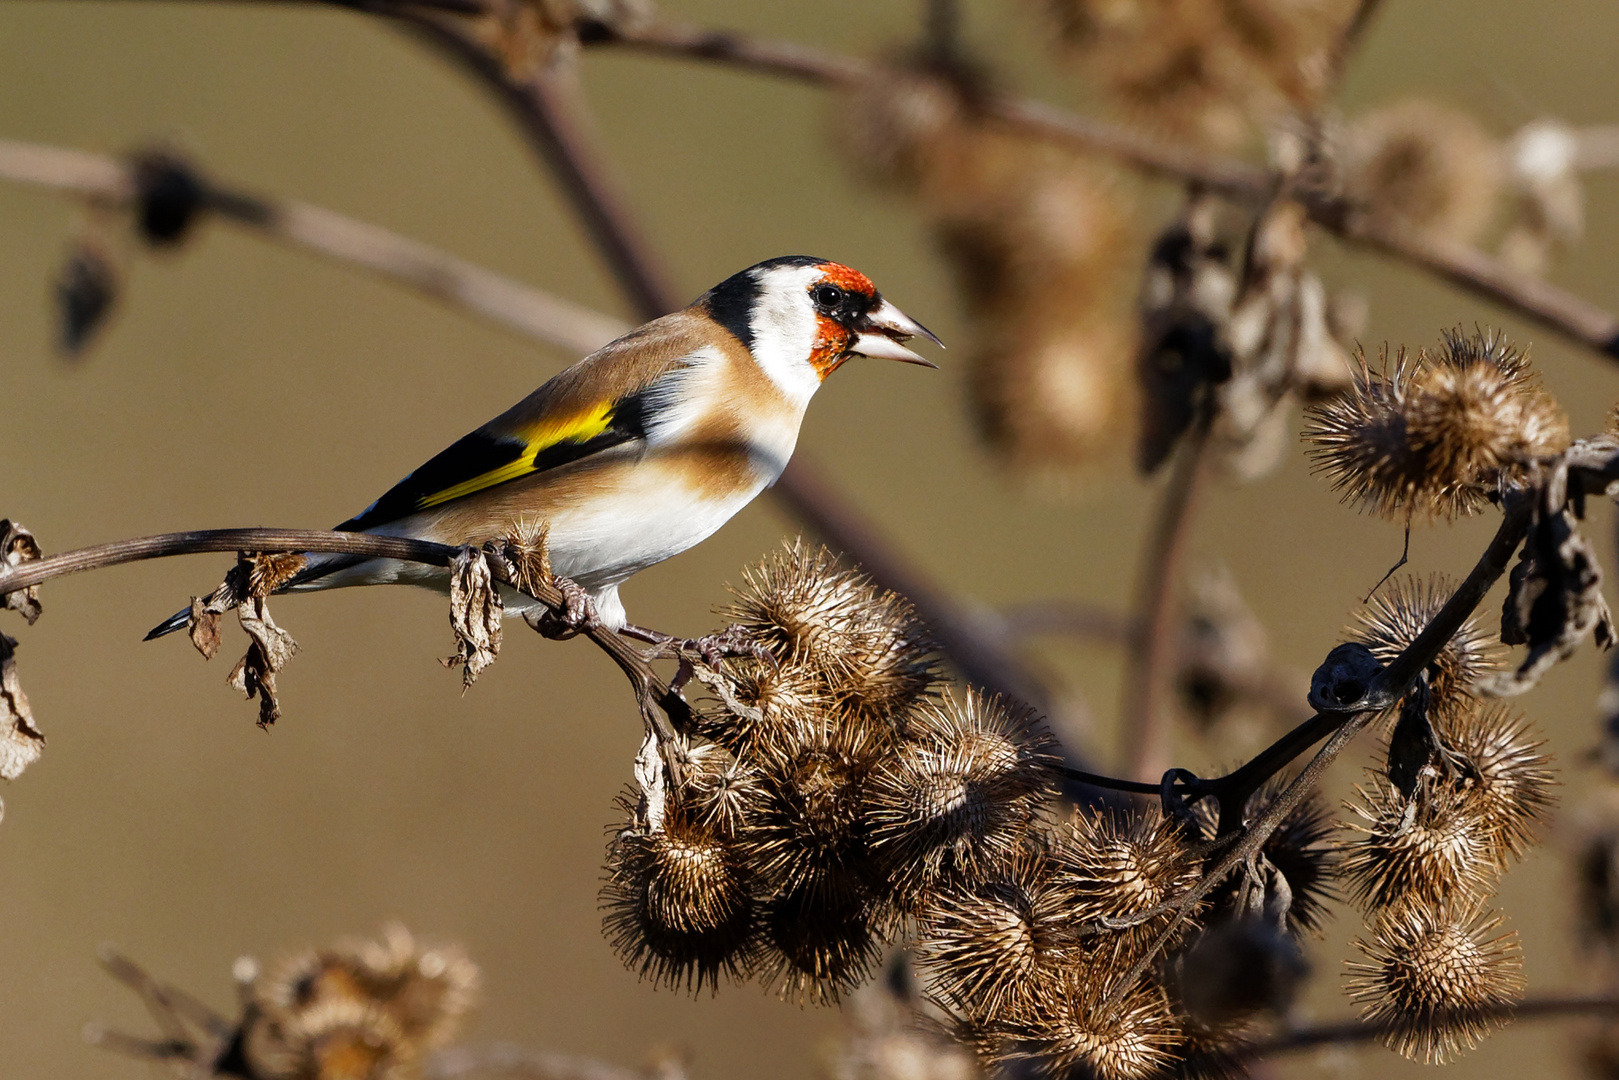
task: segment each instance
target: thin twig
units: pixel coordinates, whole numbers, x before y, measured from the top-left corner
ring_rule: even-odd
[[[1329,1045],[1343,1045],[1380,1041],[1400,1028],[1392,1025],[1349,1020],[1281,1031],[1240,1051],[1242,1058],[1256,1059],[1309,1050]],[[1497,1019],[1505,1021],[1536,1018],[1554,1018],[1619,1014],[1619,996],[1611,994],[1589,995],[1568,994],[1542,996],[1507,1005],[1489,1006],[1458,1012],[1457,1018],[1471,1020]],[[1434,1026],[1444,1026],[1448,1018],[1441,1014],[1434,1018]]]
[[[262,528],[178,532],[111,542],[53,555],[0,571],[0,596],[62,576],[136,561],[207,552],[316,552],[360,555],[447,567],[462,549],[422,540],[355,532]],[[598,626],[582,633],[618,664],[643,702],[649,699],[666,713],[662,725],[652,715],[647,718],[667,741],[674,736],[666,718],[684,717],[689,709],[683,699],[666,685],[637,650],[611,630]],[[564,595],[554,586],[544,581],[519,587],[506,560],[493,553],[485,553],[492,577],[560,613],[564,607]]]
[[[494,272],[430,246],[324,208],[292,200],[269,198],[227,185],[191,169],[204,194],[204,205],[219,217],[267,237],[349,265],[358,266],[500,323],[527,336],[574,353],[589,353],[629,329],[623,322]],[[0,139],[0,179],[55,189],[104,204],[127,208],[139,198],[135,163],[113,157],[57,147]]]
[[[1160,700],[1179,646],[1176,592],[1200,486],[1206,474],[1206,452],[1212,421],[1212,409],[1205,404],[1184,440],[1162,499],[1139,571],[1134,608],[1139,634],[1132,639],[1124,676],[1123,732],[1126,741],[1125,774],[1148,779],[1160,776],[1169,767],[1172,717]]]

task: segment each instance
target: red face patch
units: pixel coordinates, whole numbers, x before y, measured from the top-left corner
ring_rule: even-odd
[[[825,280],[846,290],[870,297],[875,296],[876,292],[875,286],[866,276],[851,268],[840,264],[828,262],[821,266]]]
[[[837,321],[824,315],[817,315],[817,335],[810,356],[810,362],[822,381],[847,358],[847,349],[852,343],[853,333]]]

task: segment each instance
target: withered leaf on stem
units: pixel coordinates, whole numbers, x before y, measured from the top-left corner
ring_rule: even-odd
[[[446,666],[462,665],[464,690],[472,685],[482,671],[494,663],[501,646],[503,605],[494,587],[489,567],[482,553],[471,546],[461,549],[450,565],[450,619],[457,643],[457,654],[445,661]]]
[[[18,641],[0,632],[0,778],[14,779],[41,755],[45,737],[35,726],[28,700],[19,683],[13,655]]]
[[[1576,516],[1563,504],[1566,487],[1566,466],[1558,468],[1539,494],[1535,518],[1511,575],[1502,615],[1502,641],[1508,645],[1527,644],[1530,650],[1516,671],[1503,673],[1481,683],[1481,690],[1495,697],[1513,696],[1530,690],[1549,669],[1569,657],[1588,634],[1593,634],[1599,647],[1610,648],[1615,639],[1614,623],[1601,590],[1602,573],[1592,544],[1579,532]]]
[[[19,523],[6,519],[0,519],[0,566],[8,568],[40,559],[42,552],[32,533]],[[0,594],[0,609],[19,611],[31,626],[43,611],[38,598],[38,586],[32,586],[28,588]]]
[[[275,676],[298,650],[298,646],[290,634],[276,625],[270,615],[265,597],[254,597],[244,601],[237,609],[240,625],[252,640],[247,652],[230,673],[227,682],[250,699],[256,696],[260,699],[259,724],[262,728],[273,724],[281,714],[276,693]]]
[[[219,624],[221,613],[210,609],[207,602],[200,597],[193,597],[187,629],[190,640],[205,660],[211,660],[218,650],[221,640]]]

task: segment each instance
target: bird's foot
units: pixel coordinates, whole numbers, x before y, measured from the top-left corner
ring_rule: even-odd
[[[561,612],[554,612],[547,607],[536,614],[525,614],[524,619],[536,631],[548,639],[565,640],[599,628],[603,625],[594,603],[587,591],[571,578],[556,577],[552,580],[564,599]]]
[[[641,653],[646,660],[671,659],[682,661],[701,660],[708,668],[718,670],[725,659],[737,657],[755,658],[774,664],[776,658],[764,645],[751,637],[744,628],[734,625],[715,633],[695,638],[683,638],[627,623],[619,632],[648,643],[652,646]]]

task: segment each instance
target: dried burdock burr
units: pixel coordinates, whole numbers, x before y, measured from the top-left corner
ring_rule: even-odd
[[[1522,997],[1521,951],[1514,932],[1501,930],[1501,916],[1465,907],[1449,910],[1411,902],[1379,917],[1369,937],[1356,940],[1366,960],[1348,963],[1347,989],[1362,1007],[1363,1020],[1387,1027],[1384,1043],[1408,1058],[1436,1065],[1454,1060],[1463,1048],[1473,1048],[1493,1028],[1506,1023],[1501,1013]]]
[[[1189,889],[1198,879],[1200,868],[1181,826],[1158,812],[1089,811],[1077,809],[1058,832],[1050,852],[1069,917],[1075,924],[1098,923],[1104,920],[1125,920],[1134,924],[1110,935],[1121,952],[1155,936],[1168,917],[1161,914],[1144,919],[1149,912]],[[1181,926],[1189,930],[1192,921],[1185,920]]]
[[[1472,798],[1472,808],[1497,842],[1497,862],[1503,868],[1510,859],[1520,859],[1537,843],[1555,800],[1552,789],[1557,782],[1550,757],[1541,751],[1545,741],[1537,739],[1527,720],[1504,704],[1494,703],[1440,713],[1435,724],[1453,767]]]
[[[1367,646],[1378,659],[1387,663],[1411,645],[1454,593],[1455,583],[1439,575],[1425,579],[1408,576],[1391,580],[1354,614],[1355,623],[1346,630],[1346,636]],[[1474,618],[1467,619],[1427,667],[1428,683],[1433,702],[1439,711],[1472,700],[1475,684],[1500,666],[1501,652],[1490,633]]]
[[[1305,435],[1316,467],[1346,499],[1384,517],[1452,518],[1480,511],[1501,481],[1503,471],[1520,473],[1536,461],[1558,453],[1568,445],[1567,424],[1556,404],[1542,388],[1526,357],[1497,334],[1484,331],[1469,336],[1450,330],[1432,352],[1384,354],[1375,370],[1361,358],[1350,392],[1310,408]]]
[[[746,708],[740,710],[720,704],[703,710],[698,716],[697,733],[729,749],[741,759],[750,759],[765,742],[785,739],[792,730],[815,729],[834,708],[832,693],[821,671],[802,659],[773,662],[744,657],[731,660],[727,674],[732,694]]]
[[[1389,227],[1414,228],[1462,242],[1473,240],[1493,213],[1505,166],[1501,147],[1466,113],[1431,101],[1407,98],[1356,118],[1345,131],[1341,151],[1347,194],[1377,221]]]
[[[1481,898],[1498,878],[1498,840],[1470,793],[1454,786],[1442,775],[1426,772],[1413,795],[1408,798],[1386,777],[1374,772],[1366,785],[1356,785],[1357,800],[1345,805],[1358,820],[1344,822],[1345,827],[1361,835],[1344,844],[1340,871],[1352,897],[1367,909],[1386,909],[1419,902],[1437,906]]]
[[[761,950],[754,965],[766,987],[773,987],[784,1000],[815,1004],[835,1004],[849,991],[864,981],[881,958],[883,942],[873,922],[878,914],[867,899],[846,893],[828,895],[824,892],[787,891],[778,893],[765,903],[761,912]]]
[[[42,558],[42,550],[32,532],[20,523],[7,519],[0,519],[0,570],[7,570]],[[39,585],[0,594],[0,610],[17,611],[28,625],[33,625],[43,612],[39,597]]]
[[[348,942],[328,949],[309,951],[281,965],[269,979],[253,981],[242,1044],[245,1056],[263,1075],[311,1080],[366,1080],[390,1076],[451,1039],[473,1000],[478,980],[477,970],[457,948],[421,946],[402,926],[387,926],[380,942]]]
[[[1254,125],[1315,107],[1331,81],[1331,52],[1351,13],[1353,5],[1337,0],[1282,4],[1251,0],[1212,4],[1191,0],[1127,0],[1121,3],[1098,0],[1049,0],[1044,4],[1064,41],[1110,94],[1137,122],[1222,148],[1235,147],[1251,134]]]
[[[919,915],[918,967],[935,999],[955,1012],[983,1023],[1023,1014],[1039,985],[1058,977],[1067,960],[1079,957],[1078,940],[1054,882],[1053,867],[1036,851],[1023,851],[1000,879],[933,893]]]
[[[902,903],[913,903],[939,886],[985,880],[1008,870],[1041,806],[1055,791],[1056,742],[1031,711],[970,689],[962,700],[929,701],[909,714],[902,739],[882,757],[862,787],[863,815],[872,855]]]
[[[718,743],[697,743],[687,748],[687,770],[678,798],[690,811],[697,823],[725,837],[735,837],[759,807],[763,794],[757,770],[739,760]]]
[[[772,888],[801,895],[808,901],[822,900],[848,905],[864,897],[878,877],[867,852],[862,800],[863,786],[874,764],[874,748],[861,726],[826,723],[809,730],[794,729],[762,746],[752,760],[759,773],[762,796],[751,826],[739,839],[750,862]]]
[[[630,824],[615,836],[608,851],[607,878],[600,895],[606,934],[624,963],[655,983],[700,992],[705,986],[716,991],[720,977],[737,978],[751,958],[755,915],[751,891],[751,876],[744,854],[733,839],[698,819],[692,809],[676,802],[666,806],[654,824],[645,818],[629,795],[620,800],[630,814]]]
[[[1270,677],[1271,666],[1269,640],[1262,624],[1247,605],[1230,572],[1222,567],[1195,574],[1188,583],[1176,683],[1184,711],[1201,728],[1208,729],[1252,697]]]
[[[1163,990],[1150,982],[1140,982],[1112,1000],[1111,987],[1094,972],[1070,972],[1035,996],[1029,1016],[1008,1025],[1014,1037],[1002,1050],[1002,1064],[1016,1070],[1020,1064],[1032,1065],[1040,1075],[1092,1077],[1096,1080],[1140,1080],[1157,1074],[1171,1064],[1178,1028]]]
[[[883,727],[891,725],[896,715],[930,691],[938,679],[938,662],[934,645],[908,601],[894,593],[872,589],[851,642],[854,647],[836,657],[836,662],[823,665],[823,678],[835,703],[860,721]],[[873,735],[882,738],[880,730]]]
[[[823,669],[839,667],[847,654],[859,651],[866,628],[865,610],[880,594],[863,574],[841,567],[829,550],[812,548],[800,539],[788,543],[761,562],[743,570],[743,586],[733,589],[734,600],[720,610],[720,615],[741,628],[783,664],[801,662]]]

